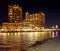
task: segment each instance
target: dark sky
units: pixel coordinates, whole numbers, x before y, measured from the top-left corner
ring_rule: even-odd
[[[0,23],[8,21],[8,5],[11,4],[17,4],[23,8],[23,17],[24,19],[24,15],[27,10],[30,14],[31,13],[41,12],[41,11],[45,13],[46,20],[46,24],[47,26],[51,26],[57,24],[60,26],[60,1],[58,0],[45,0],[47,1],[43,0],[32,0],[34,1],[28,0],[0,0]]]

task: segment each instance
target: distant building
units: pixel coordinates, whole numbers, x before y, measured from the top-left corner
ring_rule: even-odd
[[[17,28],[21,29],[23,27],[23,23],[3,23],[2,26],[2,28],[13,29],[19,29]]]
[[[8,17],[10,22],[21,22],[22,20],[22,8],[18,6],[20,5],[9,5],[8,8]]]
[[[34,25],[37,26],[45,26],[45,14],[43,12],[32,14],[26,13],[25,17],[26,17],[25,21],[28,22],[29,22]]]
[[[2,26],[2,27],[7,28],[13,29],[17,28],[21,28],[22,24],[23,26],[22,21],[22,9],[23,8],[19,7],[19,5],[8,5],[8,17],[10,22],[3,23]]]
[[[2,27],[4,27],[12,29],[15,28],[13,29],[25,26],[26,27],[33,27],[31,26],[36,27],[34,26],[39,27],[45,27],[45,14],[42,12],[37,13],[33,14],[29,14],[28,11],[25,16],[26,17],[23,21],[22,18],[22,9],[23,8],[19,7],[19,5],[8,5],[8,17],[10,22],[4,23],[3,22]]]

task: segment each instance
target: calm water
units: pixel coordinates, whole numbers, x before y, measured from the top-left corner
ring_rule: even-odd
[[[1,34],[0,32],[0,51],[21,51],[22,44],[21,41],[22,43],[22,38],[21,33],[3,33]]]
[[[14,32],[16,33],[11,32],[9,33],[0,33],[0,51],[23,51],[24,48],[24,50],[28,48],[28,46],[31,46],[31,44],[35,44],[37,40],[38,41],[41,41],[49,37],[51,37],[51,35],[46,33],[47,32],[43,33],[45,32]]]

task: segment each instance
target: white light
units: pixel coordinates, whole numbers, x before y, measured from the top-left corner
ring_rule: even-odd
[[[26,14],[29,14],[27,11]]]
[[[16,35],[18,33],[15,33],[15,37]]]
[[[58,28],[58,25],[56,25],[56,28]]]
[[[29,31],[31,29],[26,29]]]
[[[3,36],[6,36],[6,33],[3,33]]]
[[[54,26],[51,27],[54,28]]]
[[[27,29],[23,29],[23,31],[27,31]]]
[[[53,31],[52,34],[52,38],[56,37],[55,36]]]

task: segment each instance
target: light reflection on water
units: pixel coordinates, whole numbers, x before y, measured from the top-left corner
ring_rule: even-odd
[[[10,32],[8,33],[0,33],[0,51],[22,51],[22,48],[25,49],[29,48],[27,47],[31,45],[29,44],[33,44],[37,41],[41,41],[45,39],[46,38],[48,37],[45,35],[49,35],[45,33],[47,32]]]
[[[13,51],[20,51],[21,49],[22,43],[21,45],[22,39],[21,33],[0,33],[0,51],[10,51],[8,50]]]

